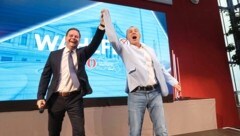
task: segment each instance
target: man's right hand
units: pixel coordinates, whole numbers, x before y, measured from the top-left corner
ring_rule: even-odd
[[[41,109],[45,107],[46,101],[43,99],[39,100],[37,100],[37,105],[39,109]]]

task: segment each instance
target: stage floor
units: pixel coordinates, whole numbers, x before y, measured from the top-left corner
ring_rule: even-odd
[[[214,135],[205,134],[207,130],[213,130],[217,129],[216,116],[215,103],[215,99],[212,98],[208,99],[199,99],[189,100],[175,101],[171,103],[164,103],[165,119],[166,119],[169,136],[178,135],[187,136],[212,136]],[[128,110],[127,105],[118,105],[120,106],[88,107],[84,108],[85,120],[85,130],[87,136],[127,136],[129,132],[128,125]],[[14,136],[18,135],[23,136],[44,136],[48,135],[47,123],[48,117],[48,112],[46,111],[40,115],[38,110],[34,110],[32,111],[1,112],[0,113],[0,136]],[[148,111],[146,111],[142,131],[142,136],[154,136],[153,128],[152,123]],[[67,136],[71,135],[72,131],[71,124],[67,114],[64,120],[62,129],[61,136]],[[194,132],[204,132],[200,135]],[[182,135],[184,134],[189,134],[191,135]],[[234,134],[229,136],[235,136]],[[216,135],[219,136],[224,136],[222,135]],[[236,135],[240,136],[239,134]]]
[[[186,134],[174,135],[175,136],[240,136],[240,129],[230,128],[226,128],[228,129],[217,129],[204,131],[191,133]]]

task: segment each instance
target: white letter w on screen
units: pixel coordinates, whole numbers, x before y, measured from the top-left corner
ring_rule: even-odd
[[[54,50],[56,45],[59,38],[59,36],[54,36],[54,38],[52,42],[49,35],[46,35],[44,36],[42,41],[41,42],[41,38],[39,34],[35,34],[35,38],[38,49],[39,50],[41,51],[44,50],[44,49],[47,44],[49,51],[53,51]]]

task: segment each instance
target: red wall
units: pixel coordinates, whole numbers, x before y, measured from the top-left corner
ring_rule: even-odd
[[[101,0],[106,2],[137,7],[165,12],[167,17],[167,22],[169,37],[170,47],[179,59],[183,96],[186,96],[196,98],[216,98],[217,121],[218,127],[240,126],[240,122],[235,102],[229,67],[227,61],[227,57],[223,35],[218,7],[217,0],[200,0],[198,5],[191,4],[190,0],[173,0],[173,5],[167,5],[151,2],[144,0],[133,1],[129,0],[128,1],[116,0]]]

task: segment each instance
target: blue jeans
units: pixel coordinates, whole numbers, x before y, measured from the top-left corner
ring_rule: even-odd
[[[162,96],[160,92],[159,88],[156,89],[151,91],[146,91],[140,90],[133,92],[129,93],[128,98],[128,108],[129,120],[130,132],[130,136],[141,136],[141,135],[143,120],[146,108],[147,108],[154,128],[155,134],[155,136],[168,136],[167,130],[165,122],[163,105]]]

